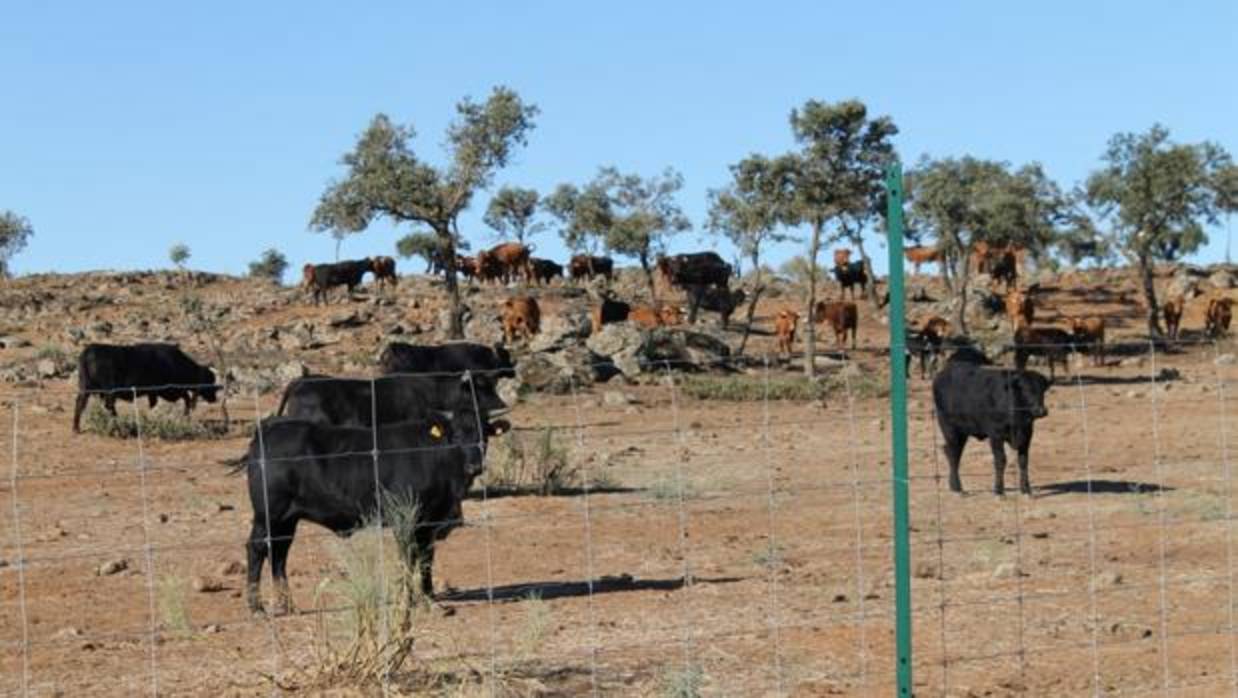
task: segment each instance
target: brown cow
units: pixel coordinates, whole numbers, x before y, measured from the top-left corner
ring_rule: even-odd
[[[540,331],[540,310],[536,299],[527,296],[510,298],[505,301],[502,314],[502,319],[505,342],[510,343],[518,336],[529,339]]]
[[[796,331],[799,318],[799,314],[787,308],[779,312],[775,318],[775,331],[777,339],[777,347],[780,355],[790,355],[794,344]]]
[[[1054,368],[1055,362],[1060,362],[1064,370],[1068,367],[1067,355],[1074,343],[1072,334],[1058,327],[1038,327],[1024,326],[1017,329],[1014,335],[1015,365],[1018,370],[1026,369],[1028,357],[1036,355],[1045,357],[1049,367],[1051,381],[1055,378]]]
[[[1101,315],[1077,318],[1070,318],[1069,323],[1077,347],[1088,347],[1092,354],[1093,366],[1104,366],[1105,320]]]
[[[1232,309],[1233,301],[1229,298],[1214,298],[1209,301],[1206,313],[1206,319],[1205,330],[1210,336],[1215,337],[1228,333],[1232,318]]]
[[[612,258],[579,254],[573,256],[569,262],[569,273],[572,280],[591,279],[595,276],[603,276],[609,280],[613,279],[613,262]]]
[[[1024,326],[1030,326],[1034,319],[1034,306],[1031,296],[1026,291],[1015,290],[1008,293],[1005,298],[1005,308],[1011,324],[1012,331]]]
[[[659,314],[663,325],[668,326],[675,326],[683,323],[683,314],[682,310],[679,306],[671,305],[662,305],[659,311]]]
[[[303,277],[300,286],[302,289],[307,290],[312,287],[314,280],[314,265],[310,263],[303,264]]]
[[[834,331],[838,345],[845,348],[846,337],[849,331],[851,336],[852,349],[856,349],[858,320],[858,311],[855,303],[841,301],[833,302],[819,301],[815,307],[814,318],[814,323],[822,323],[828,321]]]
[[[851,250],[845,248],[843,249],[837,249],[833,251],[834,267],[846,267],[850,262],[851,254]]]
[[[925,337],[933,340],[939,342],[945,339],[949,335],[951,328],[949,321],[939,316],[932,316],[925,320],[922,326],[921,334]]]
[[[1168,338],[1173,341],[1177,340],[1179,336],[1180,324],[1185,305],[1185,300],[1182,296],[1177,296],[1166,300],[1162,307],[1163,315],[1165,321]]]
[[[626,319],[648,329],[652,329],[662,325],[662,319],[660,313],[654,308],[646,306],[633,306],[629,311]]]
[[[913,264],[914,272],[917,276],[920,272],[920,266],[925,263],[936,263],[940,264],[942,260],[941,252],[937,248],[921,246],[914,246],[903,249],[906,260]]]
[[[471,281],[474,278],[479,277],[479,266],[476,258],[470,256],[456,255],[456,265],[457,269],[464,278]]]
[[[494,259],[502,270],[503,282],[508,283],[519,274],[523,276],[526,282],[532,282],[534,275],[530,259],[530,248],[518,242],[505,242],[497,245],[488,250],[488,254]]]
[[[377,256],[369,258],[372,272],[375,278],[375,283],[384,285],[388,284],[394,287],[398,284],[398,278],[396,272],[396,262],[392,257],[386,256]]]

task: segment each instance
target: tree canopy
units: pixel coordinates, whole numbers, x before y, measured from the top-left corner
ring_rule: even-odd
[[[455,271],[455,248],[459,239],[458,218],[478,190],[489,186],[496,171],[507,165],[516,147],[525,145],[538,111],[534,105],[526,104],[513,89],[497,86],[484,103],[477,103],[466,97],[456,105],[456,117],[447,129],[448,162],[442,166],[430,165],[415,153],[411,145],[416,133],[414,127],[395,124],[386,114],[377,114],[341,162],[348,170],[344,179],[329,184],[311,218],[310,227],[316,231],[357,231],[366,228],[375,218],[386,217],[397,223],[409,222],[425,224],[444,242],[447,285],[452,304],[451,337],[462,337],[461,309]]]
[[[499,238],[513,237],[522,244],[527,242],[528,238],[546,229],[545,223],[536,220],[539,207],[539,196],[537,190],[514,187],[503,187],[497,191],[490,201],[483,219],[486,225],[495,230]]]
[[[264,251],[258,259],[249,263],[248,272],[250,277],[269,280],[277,284],[281,283],[288,266],[287,258],[277,249],[271,248]]]
[[[595,252],[604,244],[607,231],[614,225],[610,199],[602,182],[595,181],[588,184],[582,189],[567,183],[561,184],[549,195],[542,200],[542,207],[560,222],[560,237],[571,251],[578,253]]]
[[[0,276],[7,276],[9,272],[9,263],[12,257],[24,249],[33,233],[33,229],[28,219],[8,210],[0,212]]]
[[[175,243],[169,250],[169,258],[172,263],[179,268],[183,268],[185,264],[191,256],[191,251],[188,245],[184,243]]]

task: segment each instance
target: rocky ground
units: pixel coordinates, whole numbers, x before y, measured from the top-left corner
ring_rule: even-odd
[[[772,318],[780,308],[801,304],[798,288],[779,282],[762,296],[746,361],[719,362],[738,348],[741,331],[719,328],[711,314],[691,328],[649,335],[625,326],[590,335],[585,320],[591,291],[563,286],[531,290],[543,306],[544,332],[519,351],[521,381],[504,389],[519,401],[510,418],[518,429],[495,446],[488,467],[507,476],[555,464],[563,479],[551,497],[507,486],[495,475],[464,507],[470,526],[451,534],[437,559],[442,608],[419,619],[414,655],[390,683],[392,693],[543,695],[818,695],[889,695],[893,681],[886,324],[871,304],[861,303],[860,350],[822,357],[823,389],[800,395],[798,365],[773,359]],[[205,273],[122,273],[23,276],[0,287],[0,422],[14,455],[0,491],[5,506],[0,541],[0,692],[41,695],[262,694],[302,679],[317,663],[322,640],[346,626],[338,585],[350,555],[377,548],[363,536],[344,543],[309,525],[299,532],[289,568],[299,614],[254,620],[243,609],[242,545],[251,512],[243,484],[220,464],[243,451],[252,418],[273,408],[283,384],[305,371],[369,376],[386,341],[440,341],[444,295],[436,281],[406,276],[396,290],[361,289],[353,298],[314,308],[297,289]],[[944,492],[926,381],[911,381],[910,422],[916,678],[920,695],[1219,694],[1236,685],[1231,451],[1234,347],[1200,337],[1205,296],[1235,293],[1229,269],[1185,269],[1158,277],[1161,290],[1187,295],[1187,344],[1154,351],[1144,336],[1138,286],[1127,269],[1037,275],[1037,324],[1084,313],[1104,314],[1119,350],[1105,367],[1078,360],[1053,389],[1033,450],[1034,497],[992,498],[989,450],[973,442],[963,462],[964,497]],[[233,431],[187,442],[69,434],[75,356],[87,341],[174,340],[205,362],[227,364]],[[469,339],[496,341],[501,301],[522,288],[469,289]],[[941,285],[925,276],[910,283],[909,317],[952,316]],[[1008,342],[1007,323],[978,304],[969,322],[986,347]],[[643,293],[635,273],[618,281],[625,300]],[[219,408],[209,406],[193,419],[216,422]]]

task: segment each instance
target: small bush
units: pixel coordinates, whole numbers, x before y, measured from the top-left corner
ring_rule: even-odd
[[[661,680],[659,694],[665,698],[698,698],[701,694],[702,687],[704,680],[704,671],[700,666],[693,664],[687,666],[668,669],[664,672]]]
[[[288,267],[287,259],[279,250],[272,248],[263,252],[259,259],[249,264],[248,273],[251,278],[270,280],[277,284],[282,283],[283,276]]]
[[[124,403],[118,404],[118,414],[114,417],[101,404],[93,403],[86,413],[85,430],[104,436],[123,439],[136,438],[140,433],[143,438],[153,438],[166,441],[179,441],[222,438],[227,436],[227,431],[213,425],[196,422],[177,413],[172,415],[160,411],[140,412],[136,417],[131,406]]]
[[[193,627],[190,619],[186,600],[187,592],[187,583],[182,577],[166,575],[160,577],[156,583],[156,598],[162,624],[164,628],[183,636],[192,634]]]
[[[746,401],[779,400],[790,400],[807,401],[824,399],[829,391],[828,386],[822,382],[801,378],[778,378],[769,380],[768,393],[764,378],[747,376],[730,376],[686,375],[681,377],[680,388],[685,395],[701,400]]]
[[[547,428],[532,436],[519,432],[510,432],[492,452],[493,458],[486,471],[485,480],[487,488],[514,493],[533,493],[547,496],[581,485],[579,468],[571,462],[567,451],[557,443],[555,429]]]

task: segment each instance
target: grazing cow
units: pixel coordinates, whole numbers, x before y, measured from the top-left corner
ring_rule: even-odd
[[[1176,341],[1179,336],[1180,324],[1185,305],[1185,299],[1180,296],[1166,300],[1162,308],[1167,333],[1170,340]]]
[[[714,252],[697,252],[699,253],[678,254],[670,257],[658,256],[657,267],[663,277],[670,285],[686,289],[693,286],[713,286],[719,289],[727,289],[733,267]],[[694,318],[694,314],[690,314],[690,322]]]
[[[563,277],[563,266],[553,261],[539,258],[530,258],[530,264],[532,269],[533,277],[539,284],[549,284],[554,279]]]
[[[420,418],[438,411],[450,409],[464,399],[475,400],[479,410],[498,414],[508,407],[496,393],[497,376],[481,373],[460,375],[437,373],[431,374],[382,376],[371,379],[358,379],[313,375],[295,379],[286,388],[275,415],[342,426],[373,426],[375,409],[378,423],[385,424]]]
[[[834,250],[833,254],[834,266],[837,267],[843,267],[850,264],[851,253],[850,249],[843,248]]]
[[[816,305],[814,315],[814,323],[822,323],[828,321],[834,332],[836,341],[840,348],[845,348],[846,336],[850,331],[852,348],[856,349],[857,339],[858,315],[857,305],[853,302],[833,302],[819,301]]]
[[[321,301],[325,301],[331,288],[342,285],[347,287],[347,292],[350,296],[356,286],[361,284],[364,274],[372,271],[370,259],[313,265],[310,283],[313,293],[313,299],[316,306]]]
[[[375,282],[381,284],[388,284],[393,287],[398,284],[398,277],[396,271],[396,262],[392,257],[386,256],[377,256],[370,258],[371,265],[370,270],[373,274],[375,278]]]
[[[149,407],[154,408],[159,398],[171,402],[184,400],[184,414],[188,416],[200,395],[208,404],[216,401],[219,388],[212,370],[197,363],[174,344],[144,343],[132,345],[89,344],[80,353],[78,363],[78,389],[73,418],[73,432],[80,433],[80,418],[92,394],[101,397],[108,412],[116,416],[116,399],[131,401],[136,397],[147,396]]]
[[[581,254],[572,256],[569,263],[569,272],[572,280],[591,279],[595,276],[603,276],[609,280],[613,278],[613,261],[610,257],[585,255]]]
[[[1232,299],[1226,298],[1211,298],[1206,310],[1205,331],[1210,337],[1216,337],[1227,334],[1232,320]]]
[[[496,377],[515,378],[514,364],[511,355],[503,345],[497,343],[492,347],[481,344],[466,342],[455,342],[439,345],[415,345],[399,342],[392,342],[384,349],[379,358],[380,369],[383,374],[461,374],[466,371]]]
[[[497,264],[500,269],[503,282],[508,284],[514,278],[521,276],[528,282],[532,281],[534,276],[530,258],[530,248],[518,242],[505,242],[492,247],[487,253]]]
[[[912,246],[904,249],[904,255],[907,261],[913,263],[914,273],[918,275],[920,272],[920,266],[925,263],[941,263],[942,257],[940,252],[937,248],[922,246]]]
[[[1034,305],[1030,294],[1017,289],[1006,294],[1005,301],[1005,309],[1011,324],[1012,331],[1024,326],[1030,326],[1034,319]]]
[[[777,339],[777,348],[780,355],[790,356],[795,340],[795,336],[799,317],[798,313],[788,309],[782,309],[775,318],[775,332]]]
[[[833,269],[833,273],[836,279],[840,284],[843,294],[849,289],[851,292],[851,299],[855,298],[854,286],[858,285],[862,293],[865,291],[869,280],[862,261],[858,261],[843,265],[837,266]]]
[[[247,549],[247,604],[252,613],[263,613],[260,592],[261,569],[269,553],[277,597],[275,613],[285,613],[292,609],[285,564],[298,526],[305,519],[346,537],[383,512],[385,522],[392,522],[391,505],[415,504],[416,508],[410,539],[398,539],[404,564],[420,573],[420,592],[428,598],[433,596],[432,567],[435,541],[444,539],[462,520],[462,503],[474,478],[482,472],[487,438],[502,433],[510,426],[503,421],[491,423],[467,402],[458,405],[446,416],[438,415],[371,428],[346,427],[286,418],[264,419],[235,471],[246,469],[253,518]]]
[[[1067,355],[1074,345],[1074,338],[1071,333],[1056,327],[1030,327],[1026,326],[1017,328],[1014,334],[1015,366],[1020,370],[1026,369],[1028,356],[1041,355],[1048,361],[1051,381],[1055,379],[1054,366],[1055,362],[1061,361],[1064,371],[1067,367]]]
[[[706,286],[697,285],[688,287],[687,292],[689,300],[689,323],[695,322],[697,312],[702,309],[719,313],[722,327],[727,327],[730,319],[736,309],[742,305],[746,298],[745,292],[741,289],[729,290],[725,288],[715,288]]]
[[[508,298],[504,303],[502,315],[502,322],[505,341],[511,343],[518,336],[529,339],[540,331],[540,309],[536,300],[531,297],[525,296],[521,297]]]
[[[1073,318],[1068,319],[1076,348],[1086,347],[1091,354],[1093,365],[1098,366],[1104,366],[1105,336],[1105,321],[1103,317],[1097,316]]]
[[[933,397],[936,419],[944,440],[944,450],[950,468],[949,487],[952,492],[962,493],[959,465],[967,438],[989,441],[994,459],[994,493],[1004,495],[1004,473],[1006,464],[1005,443],[1017,449],[1020,493],[1031,495],[1028,468],[1034,421],[1048,415],[1043,398],[1051,383],[1041,374],[1031,371],[991,368],[978,361],[974,350],[952,354],[945,368],[933,381]]]

